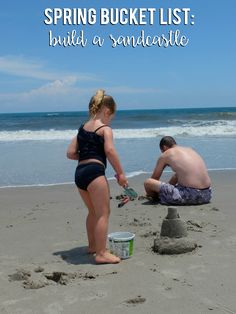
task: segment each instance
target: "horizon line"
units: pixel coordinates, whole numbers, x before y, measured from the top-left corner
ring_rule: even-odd
[[[178,110],[184,110],[205,109],[211,109],[230,108],[235,108],[236,110],[236,105],[234,106],[215,106],[205,107],[201,106],[197,107],[176,107],[156,108],[143,108],[123,109],[118,109],[117,112],[128,111],[141,111],[160,110],[173,110],[171,109]],[[61,110],[57,110],[55,111],[26,111],[6,112],[0,112],[1,116],[3,114],[28,114],[33,113],[37,114],[46,113],[67,113],[74,112],[79,113],[79,112],[83,113],[87,113],[89,111],[87,110],[65,110],[67,111]]]

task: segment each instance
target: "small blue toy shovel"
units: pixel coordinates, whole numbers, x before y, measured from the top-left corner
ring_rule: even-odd
[[[125,197],[122,200],[118,205],[118,207],[121,207],[125,205],[128,201],[136,199],[138,196],[137,192],[132,188],[127,185],[128,186],[123,186],[124,192]],[[115,175],[116,179],[118,179],[117,175]]]
[[[136,199],[138,196],[137,192],[132,188],[128,186],[125,186],[124,189],[124,194],[128,196],[130,199],[131,200]]]
[[[123,187],[124,189],[124,194],[126,195],[118,205],[118,207],[121,207],[125,205],[128,201],[133,200],[138,196],[137,192],[132,188],[128,186]]]

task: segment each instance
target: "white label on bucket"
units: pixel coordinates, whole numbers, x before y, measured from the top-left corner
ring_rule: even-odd
[[[121,258],[126,258],[130,257],[130,241],[124,242],[116,242],[110,241],[110,248],[112,252],[112,253],[120,257]]]
[[[111,253],[116,254],[114,255],[118,256],[123,259],[129,258],[133,253],[133,244],[135,235],[133,233],[127,232],[116,232],[108,235],[109,242],[109,246]]]

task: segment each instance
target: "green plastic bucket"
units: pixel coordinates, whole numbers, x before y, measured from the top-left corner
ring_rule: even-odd
[[[135,234],[134,234],[130,232],[116,232],[108,234],[109,246],[110,252],[115,255],[121,258],[122,259],[126,259],[132,256],[133,254],[134,242]]]

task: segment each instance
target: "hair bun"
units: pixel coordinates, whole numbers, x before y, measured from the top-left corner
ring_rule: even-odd
[[[105,91],[106,90],[99,89],[96,93],[94,97],[94,103],[95,107],[98,107],[101,103],[104,97]]]

